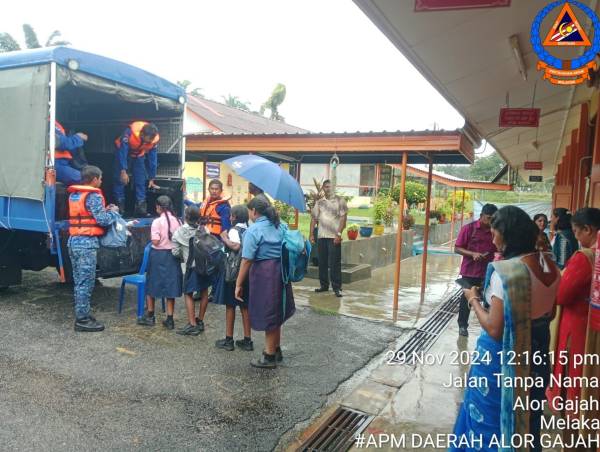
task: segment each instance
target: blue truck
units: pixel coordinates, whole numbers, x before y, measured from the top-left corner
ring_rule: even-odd
[[[138,120],[150,121],[157,124],[161,138],[158,151],[157,189],[149,190],[147,199],[150,213],[156,197],[166,193],[173,199],[178,215],[182,215],[184,186],[182,176],[185,154],[183,131],[185,112],[185,91],[178,86],[136,67],[101,56],[65,47],[54,47],[0,54],[0,288],[20,284],[23,270],[39,271],[54,266],[63,282],[71,280],[71,269],[66,246],[68,235],[68,194],[64,185],[56,181],[54,164],[55,146],[54,120],[58,118],[68,131],[86,133],[89,137],[84,149],[88,163],[103,169],[103,192],[108,202],[114,202],[112,186],[116,151],[114,141],[131,122]],[[100,248],[98,255],[97,277],[110,277],[133,273],[138,270],[150,233],[151,218],[141,218],[133,228],[126,248]],[[128,202],[126,213],[133,213],[134,197],[129,183],[126,194]]]

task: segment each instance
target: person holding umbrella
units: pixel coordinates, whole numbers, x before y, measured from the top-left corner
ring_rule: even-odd
[[[306,210],[304,194],[298,181],[278,165],[262,157],[254,155],[241,155],[225,160],[223,163],[227,164],[235,173],[244,178],[250,182],[249,189],[250,193],[256,197],[260,197],[270,203],[264,193],[266,193],[274,199],[285,203],[301,212],[305,212]]]

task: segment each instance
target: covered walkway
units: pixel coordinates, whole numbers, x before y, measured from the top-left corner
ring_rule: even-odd
[[[335,156],[341,163],[370,163],[401,164],[402,173],[400,198],[404,200],[407,169],[408,164],[426,163],[428,167],[428,190],[427,197],[420,284],[420,300],[424,300],[427,275],[427,247],[429,230],[431,190],[434,164],[468,164],[474,161],[474,147],[481,145],[467,128],[453,131],[437,130],[433,131],[330,133],[239,134],[194,134],[186,136],[186,160],[210,162],[223,160],[232,156],[247,153],[254,153],[277,162],[291,163],[290,172],[300,181],[301,163],[330,163]],[[397,232],[392,315],[397,316],[400,284],[402,229],[400,226]],[[399,212],[398,225],[403,225],[404,209],[400,207]]]

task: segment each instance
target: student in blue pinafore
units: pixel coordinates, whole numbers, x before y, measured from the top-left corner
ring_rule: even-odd
[[[243,289],[243,297],[244,301],[240,301],[235,298],[235,288],[236,282],[227,282],[225,279],[225,272],[222,271],[214,292],[216,304],[224,304],[226,307],[226,334],[225,339],[218,340],[215,344],[217,348],[223,349],[229,351],[233,351],[236,346],[242,350],[247,351],[253,351],[253,343],[251,337],[251,328],[248,307],[248,301],[249,287],[248,280],[245,281]],[[243,248],[244,237],[248,227],[248,222],[249,216],[247,207],[243,205],[232,206],[230,219],[233,226],[227,233],[220,236],[229,253],[241,253]],[[244,339],[233,341],[236,310],[236,306],[240,309],[243,325]]]
[[[265,197],[259,196],[254,198],[248,203],[249,217],[254,222],[245,233],[242,254],[242,262],[236,283],[235,296],[237,300],[243,301],[244,283],[248,277],[250,284],[248,300],[251,326],[254,331],[265,331],[265,349],[260,358],[251,362],[253,367],[273,369],[283,360],[281,348],[281,325],[295,313],[295,307],[291,284],[285,286],[286,293],[284,298],[284,287],[281,274],[281,251],[284,233],[281,227],[278,214]]]

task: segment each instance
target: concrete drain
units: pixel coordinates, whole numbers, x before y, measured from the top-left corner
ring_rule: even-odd
[[[346,451],[352,447],[357,436],[361,434],[374,417],[363,412],[343,407],[339,407],[321,426],[310,438],[299,447],[298,451],[306,452],[329,451],[333,452]]]
[[[462,294],[462,289],[458,289],[456,292],[452,293],[448,299],[440,306],[436,309],[423,325],[416,330],[413,334],[401,347],[395,354],[396,358],[395,361],[410,365],[414,364],[414,360],[415,354],[424,353],[433,345],[439,336],[446,328],[454,316],[458,312],[460,301]]]

